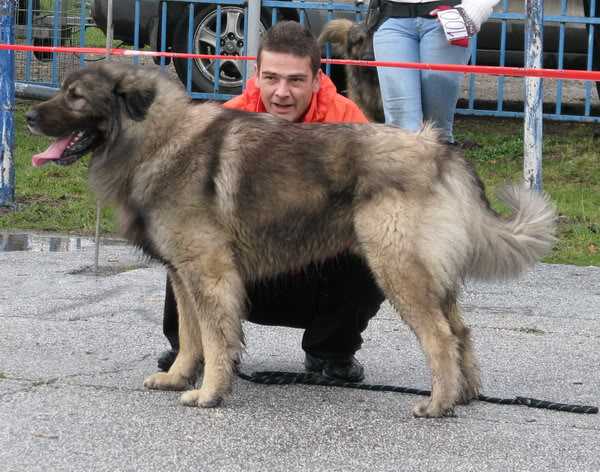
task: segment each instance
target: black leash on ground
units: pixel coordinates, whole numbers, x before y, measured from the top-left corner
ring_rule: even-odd
[[[260,372],[254,372],[250,375],[238,372],[238,376],[244,380],[259,384],[274,385],[281,385],[296,384],[330,386],[375,391],[393,392],[429,396],[431,392],[427,390],[385,385],[373,385],[349,382],[327,378],[319,374],[311,373],[277,372],[273,371],[264,371]],[[528,407],[554,410],[573,413],[598,414],[598,407],[557,403],[525,397],[517,397],[510,399],[492,397],[480,394],[477,399],[484,402],[509,405],[523,405]]]

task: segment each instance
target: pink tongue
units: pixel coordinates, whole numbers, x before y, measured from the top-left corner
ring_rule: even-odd
[[[59,159],[62,155],[64,151],[69,143],[71,137],[61,138],[49,146],[47,150],[41,153],[37,154],[32,157],[32,166],[39,167],[45,164],[49,161]]]

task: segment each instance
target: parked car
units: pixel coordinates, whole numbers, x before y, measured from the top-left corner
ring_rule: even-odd
[[[234,57],[244,54],[244,7],[237,5],[221,5],[221,25],[220,50],[222,55],[231,56],[230,60],[220,60],[220,69],[215,72],[215,61],[206,59],[193,59],[192,76],[192,87],[194,91],[205,92],[212,92],[216,73],[220,84],[220,92],[225,93],[236,94],[241,91],[243,77],[242,73],[244,64]],[[161,31],[166,26],[166,47],[167,51],[187,52],[188,24],[188,5],[183,2],[167,2],[167,25],[161,25],[160,0],[140,0],[139,48],[149,45],[153,50],[160,50]],[[215,54],[217,43],[217,8],[215,4],[202,4],[196,3],[193,30],[193,52],[201,54]],[[113,38],[131,46],[134,42],[134,14],[135,0],[121,0],[113,3]],[[97,24],[106,34],[107,8],[107,0],[94,0],[91,14]],[[187,59],[174,59],[175,69],[182,82],[187,83]],[[264,8],[258,32],[264,32],[271,25],[271,12]],[[298,10],[281,8],[277,19],[299,19]],[[312,25],[314,21],[312,17],[306,20]]]
[[[219,40],[222,54],[232,58],[220,61],[219,71],[215,71],[215,62],[207,59],[197,59],[193,61],[192,74],[192,90],[211,93],[216,73],[219,79],[221,92],[235,94],[241,90],[243,63],[234,58],[244,52],[244,8],[236,5],[221,5],[221,34]],[[140,48],[148,45],[154,50],[159,50],[162,27],[166,27],[167,51],[187,52],[188,24],[188,5],[182,1],[167,2],[168,12],[166,25],[161,25],[160,0],[141,0],[139,39]],[[193,29],[193,53],[215,54],[217,42],[217,13],[215,4],[202,4],[196,3]],[[585,68],[587,51],[587,29],[585,25],[571,23],[566,26],[564,62],[563,67]],[[501,21],[489,20],[478,35],[477,64],[498,65],[501,33]],[[129,44],[134,43],[134,10],[135,0],[121,0],[113,2],[114,38]],[[522,21],[510,21],[507,26],[505,66],[523,66],[524,25]],[[559,24],[547,24],[544,29],[544,66],[554,67],[558,64]],[[306,10],[305,21],[317,36],[327,20],[327,10]],[[92,0],[92,16],[98,26],[106,32],[107,0]],[[583,17],[589,8],[589,0],[570,0],[567,15]],[[545,15],[560,15],[561,0],[545,0]],[[185,84],[187,76],[187,59],[174,59],[174,66],[180,78]],[[279,8],[278,19],[299,19],[299,11],[291,8]],[[264,32],[271,24],[272,12],[264,7],[259,31]],[[523,12],[524,0],[509,0],[509,12]],[[600,68],[600,28],[596,28],[596,55],[595,68]],[[336,17],[352,15],[350,13],[337,13]],[[343,2],[352,3],[356,0],[337,0]],[[501,11],[501,4],[496,10]]]

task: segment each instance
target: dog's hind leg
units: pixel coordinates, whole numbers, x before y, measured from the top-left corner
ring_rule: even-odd
[[[453,415],[453,409],[461,397],[462,377],[460,362],[459,340],[452,330],[439,298],[432,290],[433,281],[426,268],[418,261],[412,258],[400,257],[396,254],[387,254],[383,260],[372,262],[374,258],[367,253],[367,258],[374,273],[387,298],[416,335],[428,360],[432,377],[432,391],[430,399],[416,403],[412,413],[418,417],[436,417]]]
[[[419,248],[418,215],[412,215],[414,209],[409,205],[404,205],[398,196],[392,193],[390,198],[375,199],[358,212],[355,219],[355,226],[361,250],[385,295],[417,337],[428,360],[432,377],[432,391],[430,399],[418,403],[413,410],[414,415],[420,417],[438,417],[453,414],[453,408],[461,399],[462,380],[460,342],[453,330],[444,309],[444,301],[448,299],[449,289],[443,285],[435,271],[422,256]]]
[[[162,390],[184,390],[195,383],[199,365],[203,362],[203,353],[200,327],[195,312],[195,305],[190,293],[177,271],[171,270],[170,277],[177,302],[178,311],[180,348],[175,361],[168,372],[159,372],[148,377],[143,383],[146,388]]]
[[[463,385],[461,391],[460,403],[465,404],[478,397],[480,390],[480,371],[476,356],[474,352],[469,328],[465,326],[456,300],[456,296],[452,295],[448,299],[446,306],[444,310],[450,324],[451,329],[459,341],[460,365],[463,378]]]

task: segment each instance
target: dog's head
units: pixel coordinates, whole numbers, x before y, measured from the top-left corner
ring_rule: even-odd
[[[349,29],[347,41],[347,55],[350,59],[374,61],[374,56],[372,36],[369,33],[364,23],[353,24],[353,27]]]
[[[318,39],[320,45],[330,42],[334,56],[342,57],[355,60],[374,60],[374,56],[372,42],[372,37],[364,23],[355,23],[347,19],[335,19],[328,22],[324,27]]]
[[[124,120],[141,121],[155,98],[155,75],[138,66],[111,64],[102,64],[73,72],[67,77],[58,93],[52,98],[31,108],[26,115],[28,128],[32,133],[46,135],[57,139],[47,150],[33,157],[32,162],[33,166],[40,166],[51,161],[61,165],[67,165],[75,162],[88,153],[106,146],[116,138],[121,129]]]

